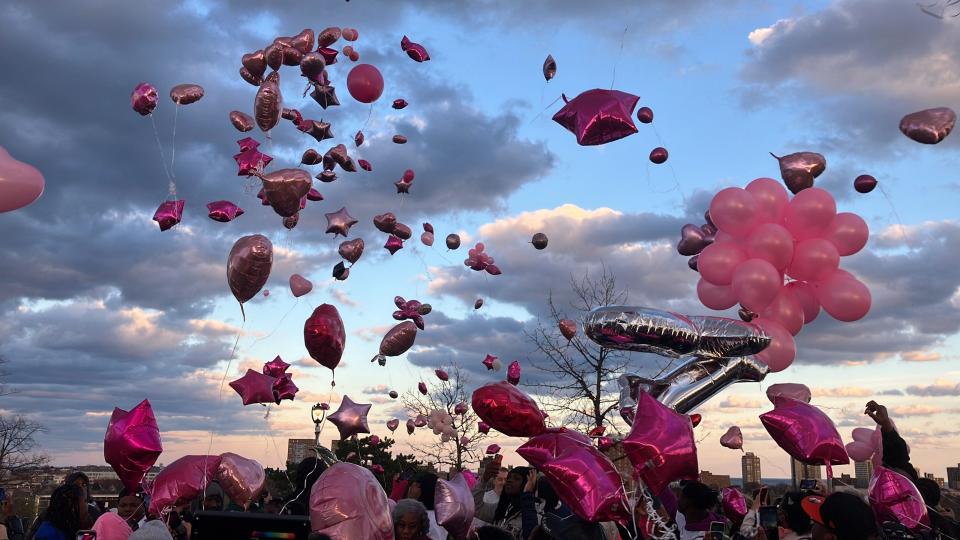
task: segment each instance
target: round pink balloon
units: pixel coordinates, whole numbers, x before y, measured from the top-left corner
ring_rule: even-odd
[[[866,245],[869,235],[869,229],[865,221],[857,214],[846,212],[837,214],[825,233],[825,238],[835,246],[840,256],[847,256],[857,253]]]
[[[845,322],[851,322],[863,318],[870,310],[872,299],[869,289],[860,281],[839,270],[816,286],[817,297],[825,311],[834,319]]]
[[[782,287],[782,276],[771,263],[761,259],[749,259],[736,267],[731,284],[735,295],[742,306],[756,313],[763,311],[774,299]]]
[[[735,242],[727,241],[722,243],[716,242],[708,246],[698,255],[698,269],[703,279],[712,284],[724,286],[731,284],[734,271],[739,265],[747,259],[745,252]]]
[[[830,275],[838,268],[840,255],[833,243],[822,238],[811,238],[797,243],[792,261],[786,272],[789,276],[798,280],[813,281],[819,281]]]
[[[719,229],[737,236],[745,235],[751,231],[757,222],[758,204],[753,195],[741,188],[732,187],[724,189],[716,194],[710,204],[710,216]]]
[[[704,306],[710,309],[719,310],[724,310],[732,307],[738,302],[731,286],[722,286],[714,285],[701,278],[697,284],[697,291],[698,297]]]
[[[744,189],[754,197],[757,203],[758,212],[759,216],[762,221],[780,223],[783,211],[789,201],[789,196],[786,190],[779,181],[769,178],[757,178],[749,183]]]
[[[800,191],[790,202],[784,212],[784,223],[795,239],[800,240],[822,236],[833,220],[836,215],[836,204],[832,195],[828,191],[814,187]]]
[[[751,258],[758,258],[768,261],[779,270],[785,269],[790,263],[794,255],[794,240],[789,231],[781,225],[773,223],[765,223],[755,228],[746,239],[746,253]]]
[[[37,169],[30,165],[15,159],[0,145],[0,213],[13,211],[24,207],[36,201],[43,193],[45,184],[43,175]]]
[[[845,448],[850,458],[856,461],[868,461],[873,455],[876,449],[871,444],[859,441],[854,441],[845,445]]]
[[[804,324],[808,324],[814,320],[819,314],[821,307],[813,285],[803,281],[794,281],[785,285],[785,289],[789,290],[800,303],[803,310]]]
[[[347,462],[338,462],[322,473],[310,491],[310,518],[313,531],[326,534],[332,538],[382,540],[391,540],[395,537],[386,494],[372,473],[366,468]]]
[[[774,320],[780,323],[791,335],[796,336],[800,331],[804,324],[804,308],[791,289],[783,287],[771,304],[762,312],[759,315],[764,318]]]
[[[348,92],[358,101],[364,103],[372,103],[378,99],[382,94],[384,86],[384,79],[380,72],[375,66],[368,64],[357,64],[349,73],[347,79]]]
[[[769,346],[755,356],[769,367],[771,372],[777,372],[782,371],[791,365],[796,355],[796,345],[792,335],[777,321],[759,317],[752,322],[763,330],[772,339]]]

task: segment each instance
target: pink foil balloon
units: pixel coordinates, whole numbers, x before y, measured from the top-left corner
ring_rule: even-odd
[[[307,350],[311,357],[322,365],[332,370],[336,368],[341,359],[345,345],[345,331],[342,320],[335,306],[328,304],[323,304],[316,308],[311,316],[306,321],[304,327],[304,339]]]
[[[851,322],[861,319],[869,312],[872,302],[872,298],[869,290],[863,283],[851,277],[840,269],[824,280],[816,285],[816,290],[817,297],[825,311],[834,319],[845,322]]]
[[[508,436],[522,436],[526,437],[535,436],[543,432],[546,428],[544,421],[545,416],[534,401],[527,395],[506,381],[501,381],[482,386],[474,391],[472,395],[472,407],[479,418],[495,429]]]
[[[189,502],[203,493],[205,488],[214,480],[222,458],[216,455],[186,455],[166,466],[157,476],[154,480],[150,490],[150,497],[149,512],[158,514],[165,509]]]
[[[162,232],[170,229],[181,222],[185,201],[181,199],[182,200],[166,201],[160,204],[152,219],[157,222]],[[3,186],[2,182],[4,178],[0,178],[0,186]]]
[[[738,426],[732,426],[720,437],[720,444],[725,447],[736,450],[742,449],[743,443],[743,436],[741,430]]]
[[[624,450],[635,471],[654,493],[660,493],[669,483],[679,479],[697,479],[699,475],[696,446],[690,417],[678,413],[660,403],[646,392],[641,391],[635,409],[634,421],[629,434],[623,441]]]
[[[367,469],[348,462],[337,462],[321,474],[311,490],[310,497],[310,513],[311,527],[314,532],[323,533],[334,539],[394,540],[394,531],[386,494],[374,475]]]
[[[719,310],[724,310],[733,307],[737,302],[737,298],[731,286],[722,286],[714,285],[701,278],[697,284],[697,294],[699,299],[704,306],[710,309]]]
[[[822,238],[812,238],[797,243],[794,252],[794,257],[786,273],[792,278],[805,281],[819,281],[830,275],[838,268],[840,255],[833,243]]]
[[[449,480],[439,479],[436,484],[435,497],[435,515],[437,524],[444,528],[456,540],[467,540],[473,521],[475,510],[475,505],[469,484],[463,473],[458,473]]]
[[[757,178],[749,183],[745,188],[747,192],[754,196],[757,206],[758,216],[761,221],[779,223],[782,217],[782,214],[789,201],[789,195],[784,187],[776,180],[769,178]]]
[[[869,229],[865,221],[857,214],[846,212],[837,214],[830,226],[826,231],[824,237],[836,247],[840,256],[848,256],[857,253],[866,245],[869,235]]]
[[[698,269],[703,279],[712,284],[720,286],[726,286],[731,284],[734,272],[739,265],[747,259],[746,252],[735,242],[721,242],[717,241],[704,249],[698,256]]]
[[[384,357],[395,357],[404,353],[414,345],[417,334],[417,328],[414,322],[410,321],[404,321],[394,326],[385,334],[380,343],[378,357],[373,358],[379,361]]]
[[[242,237],[236,241],[228,256],[226,272],[228,285],[233,295],[241,305],[243,312],[243,304],[257,295],[266,283],[272,268],[273,256],[273,246],[269,239],[264,236],[257,234]]]
[[[814,320],[819,314],[821,306],[817,298],[814,286],[808,283],[799,281],[794,281],[784,285],[784,290],[791,292],[800,304],[803,311],[804,320],[804,324],[808,324]]]
[[[733,274],[731,284],[734,294],[741,305],[747,309],[758,313],[765,309],[776,297],[782,287],[782,277],[775,267],[767,261],[760,259],[750,259],[737,266]]]
[[[462,402],[455,405],[454,414],[461,415],[465,414],[469,409],[469,406],[465,403]]]
[[[899,128],[904,135],[917,142],[924,144],[937,144],[950,134],[956,123],[956,113],[948,107],[937,107],[916,112],[905,115],[900,121]]]
[[[275,377],[264,374],[251,369],[248,369],[242,378],[229,382],[229,386],[235,390],[242,399],[243,405],[247,405],[261,403],[271,403],[275,401],[274,390]]]
[[[367,416],[372,404],[358,404],[352,401],[348,396],[344,396],[337,411],[327,417],[330,422],[337,426],[341,440],[345,440],[356,434],[363,433],[370,433],[367,421]]]
[[[313,285],[309,280],[298,274],[293,274],[289,280],[289,285],[293,296],[298,298],[307,294],[312,291]]]
[[[407,53],[410,58],[419,63],[430,60],[430,57],[424,46],[418,43],[411,41],[407,36],[403,36],[401,43],[401,50]]]
[[[721,505],[724,515],[733,523],[737,526],[741,524],[748,511],[745,497],[741,491],[733,487],[726,487],[721,490]]]
[[[752,322],[761,328],[771,339],[770,346],[754,356],[769,367],[771,372],[777,372],[782,371],[791,365],[796,355],[796,345],[792,335],[777,321],[759,317]]]
[[[489,370],[495,370],[495,365],[499,359],[497,357],[487,354],[482,362],[483,365]]]
[[[759,258],[770,262],[776,269],[781,270],[787,268],[794,256],[794,241],[789,231],[781,225],[774,223],[765,223],[756,227],[746,239],[745,246],[748,257],[753,258]]]
[[[234,453],[225,453],[220,455],[221,459],[216,475],[216,480],[229,498],[240,506],[246,507],[248,503],[255,499],[265,488],[266,477],[263,466],[255,460],[245,458]]]
[[[742,236],[747,234],[757,225],[758,203],[752,194],[741,188],[732,187],[723,189],[715,195],[710,204],[709,212],[713,221],[720,230],[727,232],[736,236]]]
[[[215,221],[222,222],[229,222],[238,217],[244,213],[243,209],[230,201],[222,200],[220,201],[215,201],[207,204],[209,218]]]
[[[879,466],[875,469],[868,488],[868,495],[871,506],[879,522],[895,521],[911,529],[916,529],[922,526],[927,529],[930,524],[926,506],[919,491],[909,478],[886,467]]]
[[[480,421],[478,423],[478,432],[485,434],[489,432],[490,428],[489,424],[486,423],[486,422]]]
[[[141,82],[136,86],[131,95],[131,107],[138,113],[143,116],[151,115],[158,103],[158,93],[156,88],[152,85],[145,82]]]
[[[831,194],[827,191],[820,188],[813,187],[804,190],[795,195],[788,205],[784,212],[784,224],[796,240],[803,240],[822,236],[830,225],[836,215],[836,204]]]
[[[123,484],[128,490],[137,491],[145,475],[156,462],[163,450],[158,426],[151,406],[148,400],[144,400],[128,412],[119,408],[114,409],[104,437],[104,459],[114,470]]]
[[[579,433],[561,428],[549,431],[531,439],[517,449],[517,453],[545,475],[561,500],[575,514],[586,521],[617,521],[630,518],[623,502],[625,498],[623,483],[616,468],[610,460],[591,444],[591,440]]]
[[[13,211],[24,207],[34,202],[43,194],[45,186],[44,177],[37,169],[30,165],[19,161],[13,157],[0,145],[0,213]],[[182,200],[179,211],[182,215]],[[161,230],[165,230],[163,226],[161,221]],[[179,213],[176,220],[179,222]]]
[[[394,432],[399,426],[399,420],[397,419],[391,419],[386,424],[388,428],[391,432]]]
[[[831,419],[821,410],[804,402],[784,397],[775,397],[774,402],[774,410],[760,415],[760,420],[775,442],[792,457],[804,463],[818,465],[824,464],[837,465],[849,464],[849,459],[839,434]]]
[[[435,371],[435,375],[436,375],[438,379],[445,382],[449,380],[449,376],[447,372],[444,370],[440,369],[436,369]]]
[[[514,361],[509,364],[507,371],[507,381],[511,384],[518,385],[520,380],[521,374],[521,367],[518,361]]]
[[[583,92],[568,102],[551,118],[557,123],[576,135],[577,143],[584,146],[605,144],[632,135],[638,131],[632,119],[632,113],[640,97],[616,90],[594,89]]]
[[[796,336],[804,326],[804,308],[791,289],[784,287],[766,309],[759,313],[761,317],[779,322],[791,335]]]
[[[811,390],[805,385],[797,383],[779,383],[770,386],[766,392],[768,399],[775,404],[776,397],[784,397],[793,399],[808,403],[811,401]]]
[[[485,451],[485,454],[490,455],[495,455],[500,452],[501,448],[498,444],[489,444]]]
[[[577,322],[569,319],[561,319],[558,324],[559,329],[563,337],[569,341],[573,339],[576,336],[578,328]]]

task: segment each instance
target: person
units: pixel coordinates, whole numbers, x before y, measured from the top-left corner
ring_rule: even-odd
[[[511,534],[516,540],[527,540],[539,524],[542,516],[542,504],[538,505],[534,494],[537,484],[537,470],[527,467],[515,467],[508,472],[503,489],[494,513],[492,524]]]
[[[475,519],[484,523],[491,523],[506,479],[508,469],[501,466],[502,456],[497,455],[494,459],[487,463],[478,481],[472,490],[475,504]]]
[[[427,534],[430,530],[430,519],[428,515],[426,507],[419,501],[410,498],[398,501],[391,512],[392,519],[394,527],[394,535],[396,540],[425,540],[428,538]]]
[[[90,499],[89,486],[89,479],[86,474],[80,471],[74,471],[67,475],[61,485],[67,485],[71,484],[81,488],[84,492],[85,501]],[[98,508],[95,504],[89,503],[85,515],[84,522],[80,524],[81,529],[90,528],[98,517],[100,513]],[[38,514],[25,536],[26,540],[33,540],[41,524],[45,518],[45,510]]]
[[[812,523],[808,515],[803,509],[801,504],[804,498],[804,494],[796,491],[789,491],[777,501],[778,526],[781,530],[779,540],[809,540],[811,536],[811,529]],[[740,534],[747,538],[754,538],[758,533],[757,524],[759,508],[763,505],[762,497],[756,496],[752,506],[745,516],[740,527]]]
[[[205,496],[203,502],[202,509],[205,511],[223,511],[223,497],[218,493],[212,493]]]
[[[942,494],[940,486],[933,480],[929,478],[919,478],[915,483],[922,497],[924,502],[928,507],[928,514],[930,518],[932,531],[934,536],[938,534],[945,535],[955,539],[960,537],[960,525],[955,521],[953,512],[940,506]]]
[[[314,457],[310,457],[303,460],[299,463],[296,470],[297,486],[294,492],[293,497],[285,506],[287,514],[298,515],[309,516],[309,503],[310,493],[314,484],[327,467],[326,463]]]
[[[491,525],[487,525],[481,527],[476,530],[478,540],[513,540],[514,536],[502,529]]]
[[[812,540],[876,540],[878,536],[878,531],[872,510],[866,502],[856,495],[845,492],[835,492],[826,497],[819,495],[808,496],[802,500],[801,506],[813,522],[811,533]]]
[[[895,425],[890,417],[886,407],[872,400],[865,405],[865,414],[875,421],[881,430],[883,455],[882,464],[886,467],[903,474],[915,482],[920,478],[910,461],[909,448],[907,444],[897,431]]]
[[[145,523],[129,537],[129,540],[174,540],[166,524],[160,520],[152,520]]]
[[[118,513],[107,512],[101,515],[94,524],[92,528],[96,533],[96,540],[128,540],[133,531],[127,520]]]
[[[68,483],[58,487],[51,496],[50,504],[44,513],[44,518],[33,537],[36,540],[74,540],[77,530],[82,530],[87,518],[87,504],[84,490],[75,483]]]
[[[439,477],[435,474],[427,472],[423,472],[419,474],[410,482],[407,493],[407,498],[416,500],[422,503],[426,507],[429,520],[429,530],[427,533],[427,537],[433,540],[444,540],[448,537],[446,531],[437,523],[434,509],[435,502],[436,484]]]
[[[142,493],[137,492],[133,492],[123,487],[118,496],[117,514],[127,521],[133,532],[138,529],[147,512]]]
[[[718,504],[718,493],[708,486],[698,481],[689,481],[682,487],[678,503],[678,511],[675,518],[680,540],[691,540],[702,539],[709,530],[712,522],[725,520],[722,517],[712,511]]]

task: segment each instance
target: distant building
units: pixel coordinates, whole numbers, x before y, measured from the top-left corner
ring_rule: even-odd
[[[960,464],[956,467],[947,467],[947,487],[956,490],[960,490]]]
[[[298,464],[302,461],[307,458],[316,456],[314,449],[315,447],[315,439],[288,439],[287,464]]]
[[[940,488],[945,488],[945,483],[944,478],[936,477],[934,473],[927,473],[922,476],[925,478],[932,480],[937,483]]]
[[[750,451],[741,457],[742,467],[742,485],[746,490],[746,486],[752,483],[755,484],[762,484],[760,458]]]
[[[821,466],[817,465],[809,465],[801,462],[795,459],[791,458],[792,484],[794,489],[798,489],[802,480],[809,479],[814,479],[818,480],[822,479],[821,470]]]
[[[708,471],[700,471],[700,482],[708,486],[718,490],[731,486],[731,480],[729,475],[717,475],[713,474]]]
[[[871,460],[859,461],[855,462],[855,487],[859,489],[864,489],[868,488],[870,480],[873,474],[874,466]]]

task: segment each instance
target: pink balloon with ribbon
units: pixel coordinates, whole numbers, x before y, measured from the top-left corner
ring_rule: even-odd
[[[118,408],[114,408],[104,439],[104,460],[111,465],[123,484],[128,490],[136,492],[147,472],[156,462],[163,450],[159,429],[150,403],[146,399],[129,411]]]

